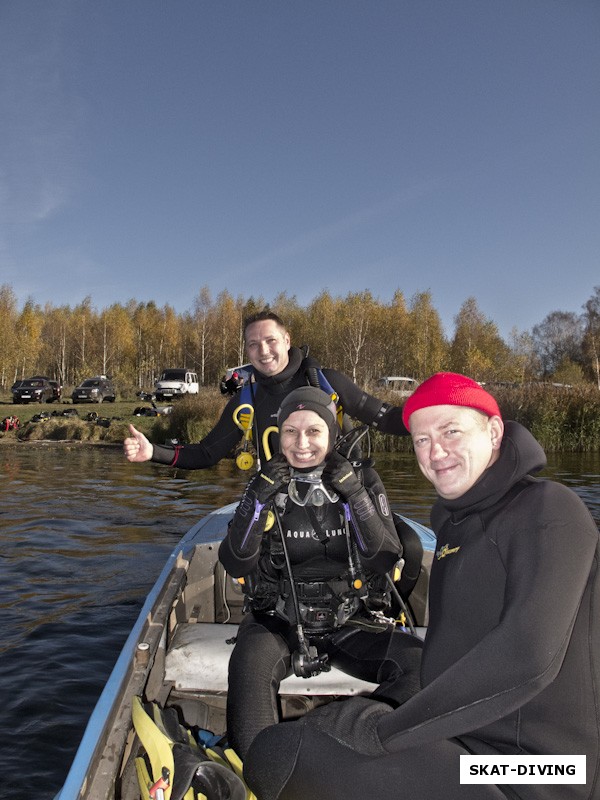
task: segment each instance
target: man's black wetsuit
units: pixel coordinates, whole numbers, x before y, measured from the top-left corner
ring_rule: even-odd
[[[272,727],[257,736],[244,765],[249,785],[262,800],[308,797],[405,797],[417,800],[490,800],[508,797],[526,800],[596,800],[600,795],[600,591],[598,528],[578,495],[559,483],[530,477],[545,465],[545,455],[535,439],[519,424],[507,422],[499,458],[463,496],[454,500],[437,499],[431,520],[438,539],[430,586],[430,622],[422,658],[422,690],[397,709],[359,697],[310,712],[302,721]],[[587,755],[587,784],[460,785],[459,755],[464,754]]]
[[[175,446],[154,445],[152,461],[190,469],[199,469],[212,466],[231,453],[242,437],[242,432],[233,421],[233,413],[240,404],[239,395],[234,395],[227,403],[218,422],[211,432],[200,443]],[[289,351],[289,363],[281,373],[273,376],[265,376],[255,371],[254,398],[255,430],[258,426],[258,440],[253,443],[258,447],[260,457],[264,458],[262,451],[262,434],[268,427],[276,425],[277,411],[284,397],[295,389],[308,384],[303,351],[293,346]],[[334,370],[324,368],[323,373],[339,397],[345,414],[359,421],[373,426],[384,433],[403,435],[408,433],[402,421],[400,408],[384,404],[376,398],[364,392],[345,375]],[[274,435],[269,442],[272,452],[278,452],[278,438]]]

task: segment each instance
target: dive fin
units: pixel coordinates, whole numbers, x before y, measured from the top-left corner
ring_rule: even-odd
[[[157,704],[151,703],[145,708],[140,697],[135,696],[132,701],[132,719],[136,732],[150,762],[152,777],[149,772],[144,758],[140,757],[134,762],[143,800],[147,798],[149,789],[153,784],[152,775],[156,779],[167,769],[172,781],[164,790],[164,800],[244,800],[254,796],[249,794],[241,776],[222,752],[222,748],[216,746],[214,750],[206,751],[190,740],[191,732],[179,723],[178,715],[174,708],[161,709]]]
[[[143,707],[141,699],[135,695],[132,700],[132,719],[137,734],[148,756],[152,771],[152,776],[160,776],[164,768],[168,769],[172,777],[174,773],[174,762],[171,742],[150,717]],[[165,800],[169,800],[171,796],[171,784],[164,791]]]
[[[196,791],[202,792],[211,800],[246,800],[247,795],[245,785],[231,769],[215,762],[208,761],[199,764],[192,781],[192,785]]]
[[[239,756],[232,748],[226,747],[224,750],[224,754],[228,761],[231,768],[240,779],[245,783],[243,775],[243,762]],[[256,796],[247,786],[246,800],[257,800]]]
[[[216,745],[206,748],[207,755],[215,762],[222,764],[234,772],[237,776],[244,784],[246,788],[246,800],[258,800],[253,792],[249,789],[245,783],[243,775],[243,763],[237,753],[231,748],[227,746],[223,747]]]

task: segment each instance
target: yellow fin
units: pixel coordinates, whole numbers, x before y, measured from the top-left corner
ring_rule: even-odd
[[[153,783],[148,771],[145,761],[143,757],[139,757],[135,759],[135,764],[136,772],[140,788],[141,800],[147,800],[149,794],[149,790]]]
[[[163,768],[167,768],[172,779],[174,772],[174,762],[172,750],[172,741],[158,727],[145,710],[140,697],[134,696],[132,700],[132,719],[137,734],[148,756],[151,765],[154,782],[159,779]],[[169,800],[171,793],[171,784],[164,791],[165,800]]]

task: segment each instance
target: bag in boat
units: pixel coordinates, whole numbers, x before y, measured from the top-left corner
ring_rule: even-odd
[[[132,703],[132,719],[136,732],[145,752],[134,760],[142,799],[165,797],[164,800],[196,800],[201,797],[210,800],[250,800],[255,797],[247,788],[242,778],[242,762],[231,749],[220,750],[201,747],[195,740],[191,732],[180,724],[174,708],[161,709],[156,703],[143,704],[141,698],[136,696]]]

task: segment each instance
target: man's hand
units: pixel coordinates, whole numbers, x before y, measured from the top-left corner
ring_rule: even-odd
[[[322,474],[322,480],[325,486],[331,488],[339,495],[346,500],[363,488],[362,484],[355,471],[351,463],[337,451],[333,450],[326,459],[325,463],[325,467]]]
[[[144,434],[137,430],[131,423],[129,426],[130,436],[125,439],[123,446],[124,454],[128,461],[133,462],[144,462],[150,460],[153,454],[153,446],[149,441]]]
[[[344,745],[361,754],[376,757],[388,754],[383,745],[378,734],[377,726],[382,717],[394,710],[384,702],[378,701],[365,697],[353,697],[332,702],[310,711],[302,718],[301,723],[308,727],[313,727],[331,736]]]

